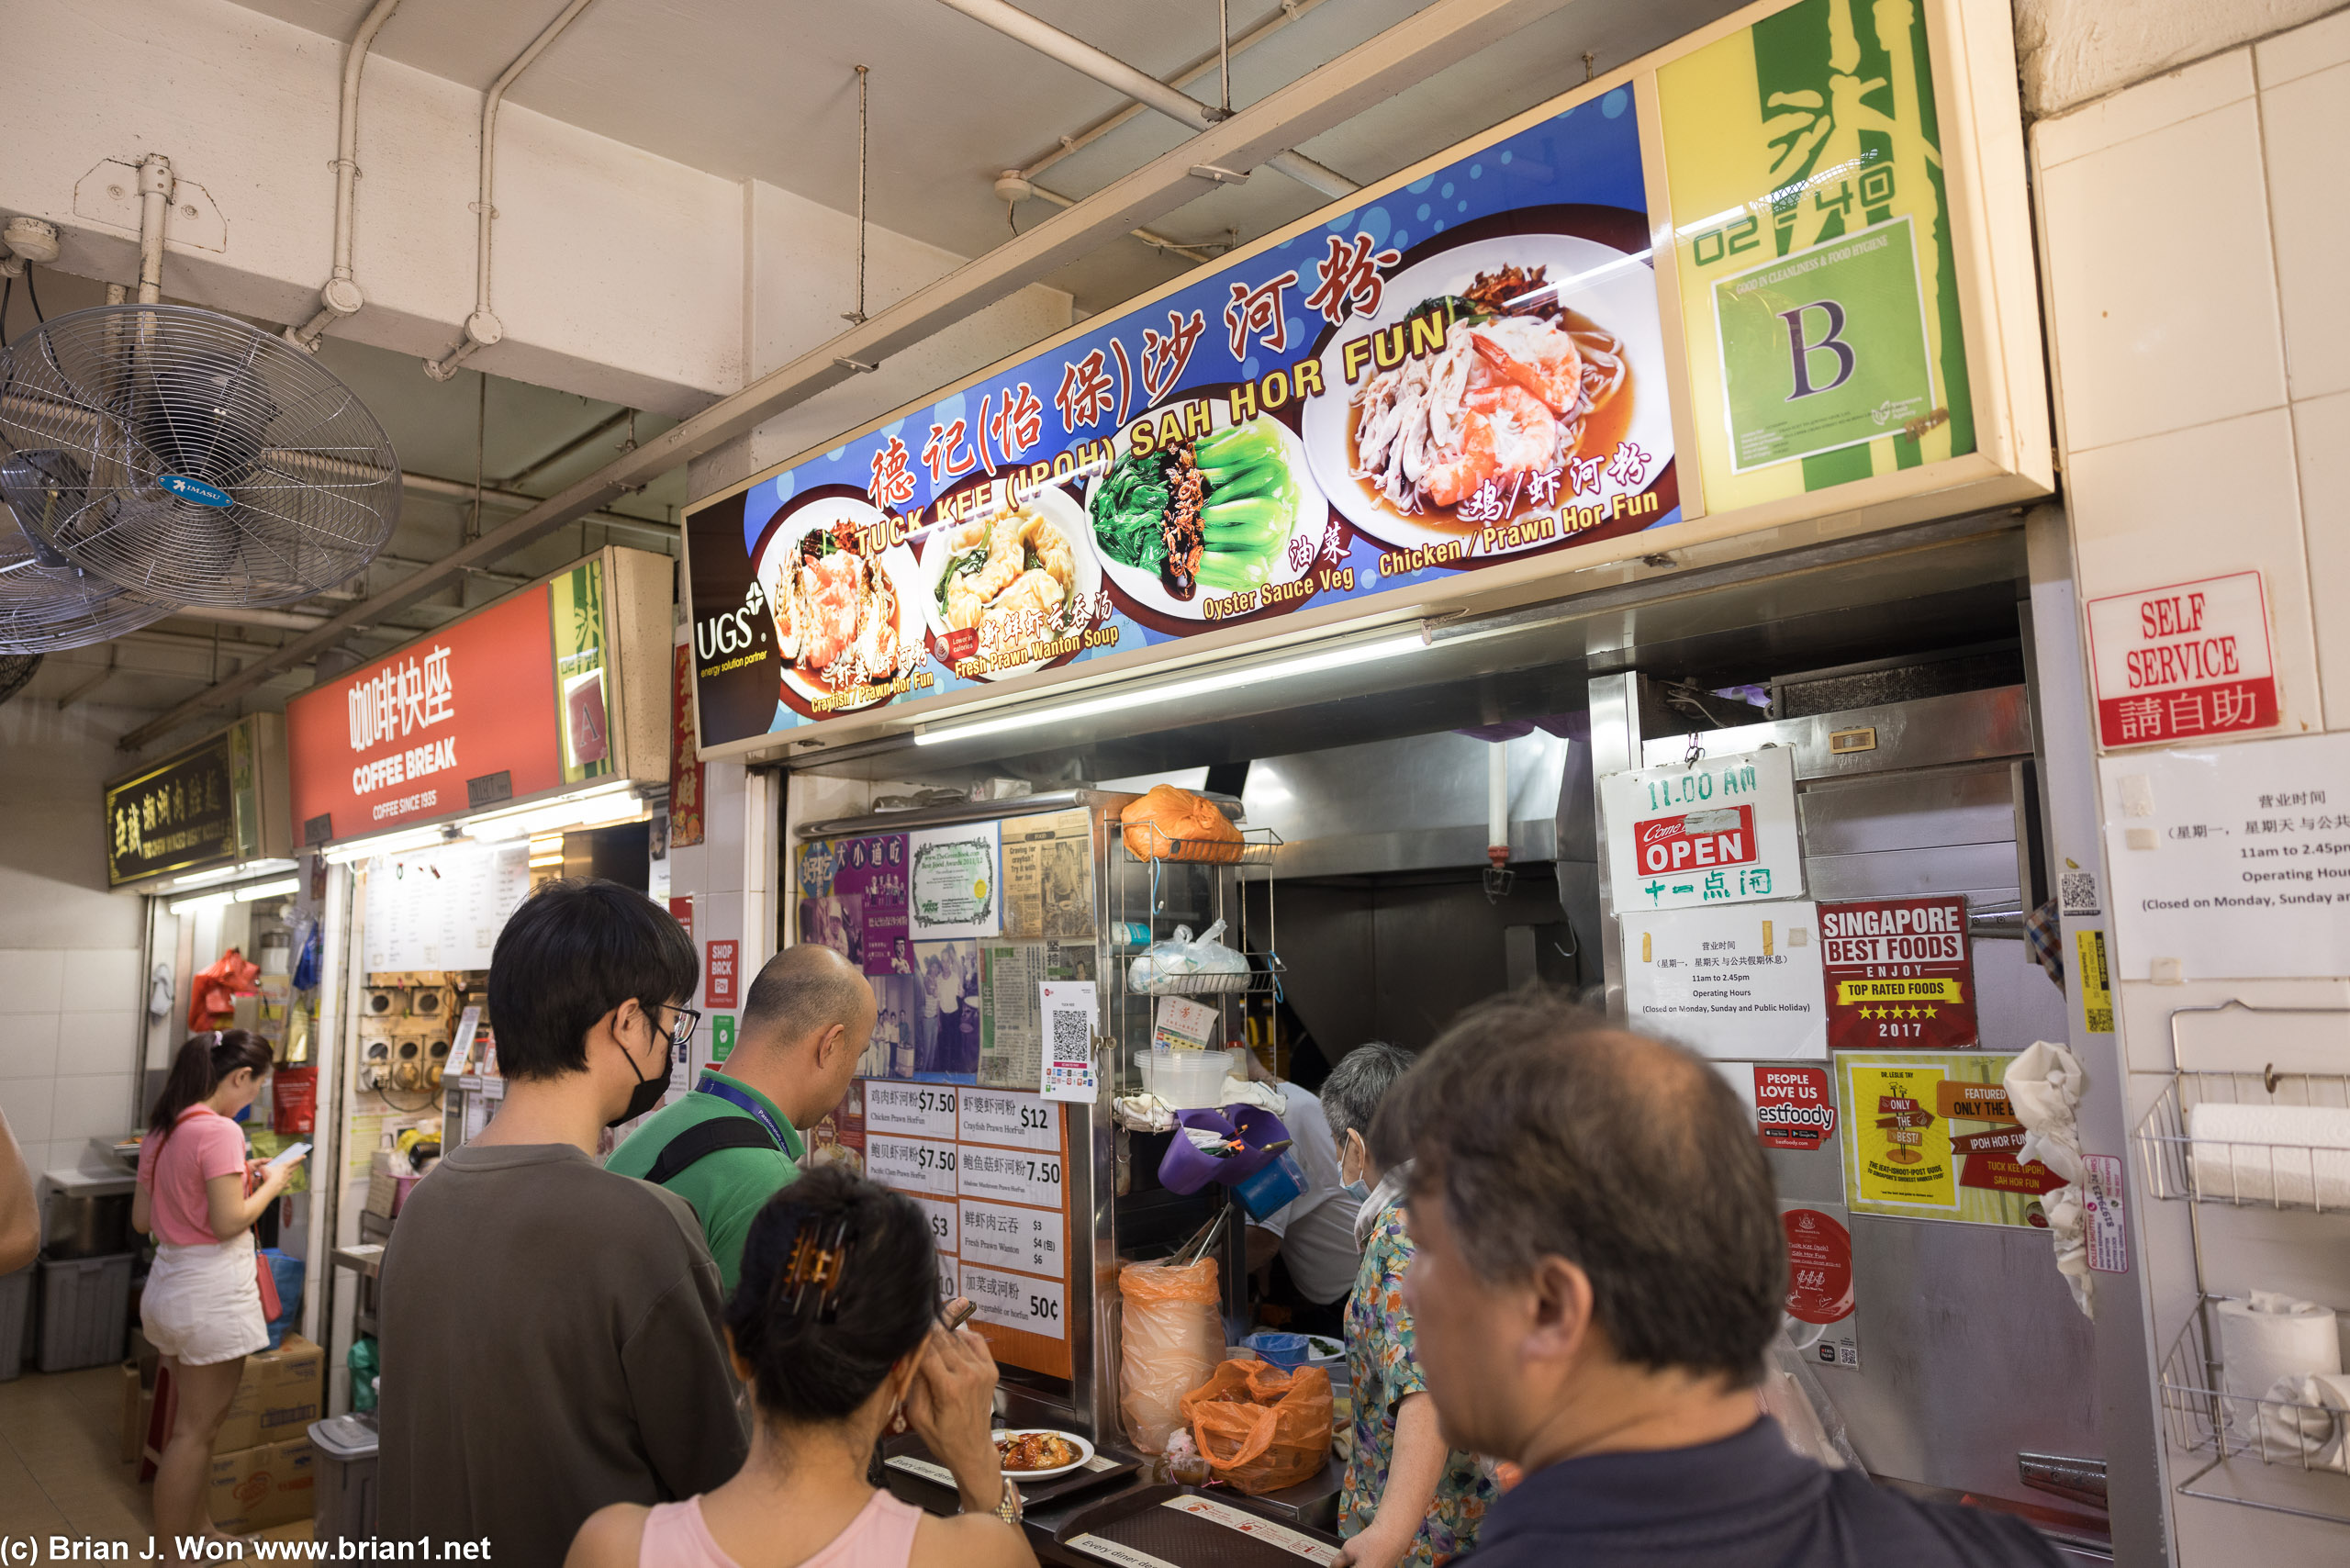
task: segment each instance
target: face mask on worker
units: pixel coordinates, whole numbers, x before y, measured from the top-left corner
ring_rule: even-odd
[[[614,1128],[650,1113],[659,1103],[670,1085],[669,1075],[666,1070],[670,1041],[658,1028],[654,1013],[641,1014],[648,1030],[662,1043],[665,1070],[649,1079],[638,1069],[634,1053],[619,1038],[623,1021],[616,1017],[613,1027],[614,1036],[638,1081],[625,1108],[605,1126]]]

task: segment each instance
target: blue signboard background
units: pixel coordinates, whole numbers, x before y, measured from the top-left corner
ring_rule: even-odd
[[[1206,268],[1167,295],[1103,318],[1062,343],[979,375],[960,389],[692,510],[687,521],[702,745],[707,748],[889,702],[920,700],[998,679],[1400,588],[1432,577],[1673,522],[1680,515],[1633,93],[1624,85],[1542,120],[1266,248]],[[1351,398],[1399,356],[1404,315],[1427,297],[1462,294],[1505,265],[1559,288],[1525,342],[1574,333],[1585,387],[1611,362],[1625,371],[1579,414],[1560,411],[1555,460],[1496,472],[1452,507],[1436,507],[1427,489],[1398,506],[1358,474]],[[1116,457],[1252,413],[1279,424],[1304,511],[1262,589],[1179,599],[1099,547],[1085,510],[1097,474]],[[990,517],[1048,489],[1055,525],[1080,534],[1065,611],[1050,612],[1013,652],[1045,655],[997,670],[976,665],[972,633],[950,641],[940,620],[950,541],[983,540]],[[1541,386],[1487,342],[1458,357],[1496,407],[1528,407],[1515,386]],[[1427,401],[1481,440],[1475,391]],[[1026,570],[1057,567],[1029,549]]]

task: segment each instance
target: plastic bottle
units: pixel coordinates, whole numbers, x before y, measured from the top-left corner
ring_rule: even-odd
[[[352,1411],[372,1411],[377,1406],[376,1381],[379,1373],[377,1341],[372,1337],[363,1337],[355,1341],[347,1355],[346,1361],[351,1381],[351,1404]]]

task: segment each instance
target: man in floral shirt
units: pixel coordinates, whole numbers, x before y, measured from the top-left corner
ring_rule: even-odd
[[[1467,1453],[1446,1450],[1415,1355],[1414,1329],[1401,1291],[1414,1251],[1401,1204],[1409,1162],[1390,1147],[1375,1116],[1380,1103],[1414,1060],[1409,1051],[1375,1042],[1350,1051],[1333,1070],[1322,1091],[1323,1110],[1338,1147],[1341,1182],[1376,1183],[1357,1215],[1356,1236],[1366,1247],[1344,1322],[1353,1398],[1352,1448],[1340,1500],[1339,1525],[1348,1568],[1434,1568],[1474,1546],[1479,1521],[1496,1492],[1490,1469]]]

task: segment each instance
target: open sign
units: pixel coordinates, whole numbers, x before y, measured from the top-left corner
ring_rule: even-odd
[[[1642,821],[1636,828],[1638,862],[1643,875],[1663,875],[1695,868],[1755,864],[1759,853],[1751,806],[1743,804]]]

